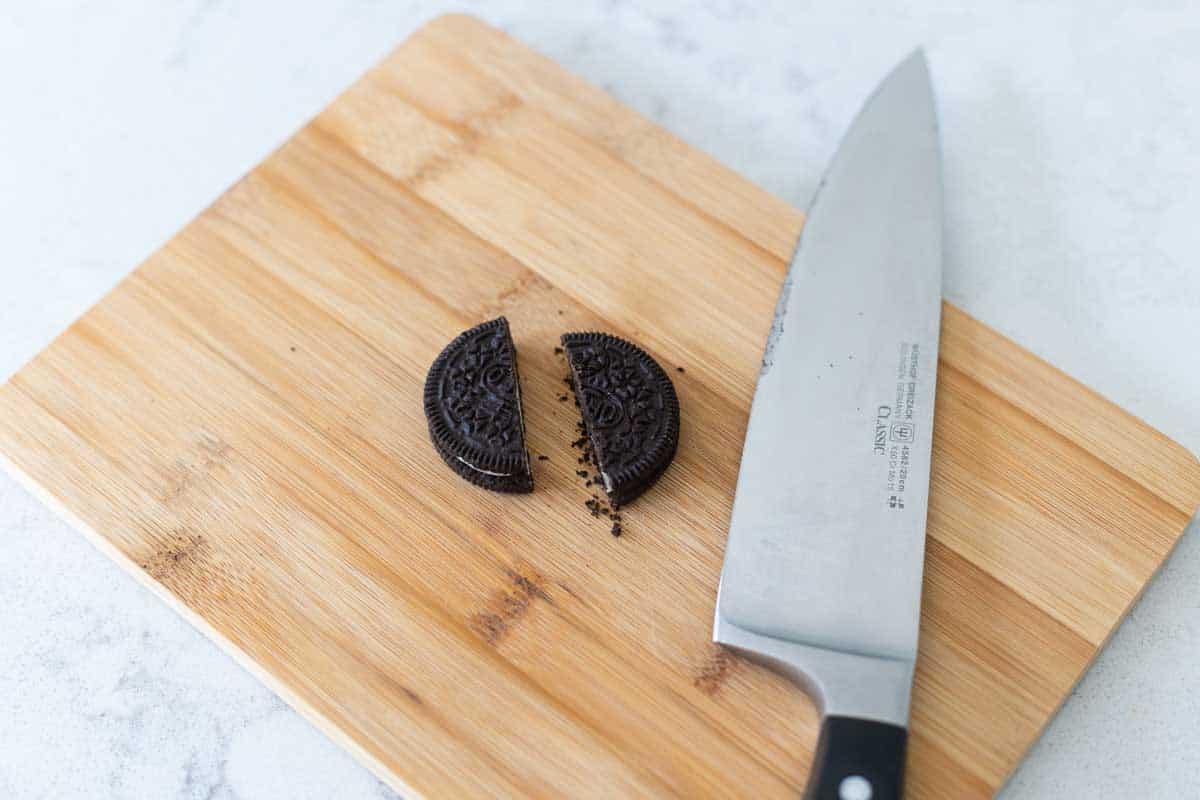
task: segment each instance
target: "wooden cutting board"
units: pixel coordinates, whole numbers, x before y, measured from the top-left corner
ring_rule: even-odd
[[[709,643],[711,618],[741,444],[762,345],[802,215],[513,40],[469,17],[434,20],[206,210],[0,390],[0,446],[9,466],[93,540],[392,785],[413,796],[794,797],[804,782],[818,721],[809,700],[790,683]],[[1172,547],[1200,500],[1200,464],[1182,448],[948,304],[944,309],[920,657],[913,702],[909,784],[912,798],[988,796],[999,787]],[[605,329],[642,343],[673,373],[685,417],[677,460],[659,485],[627,510],[621,539],[589,515],[571,441],[577,412],[559,399],[566,367],[552,349],[560,332]],[[503,312],[511,321],[520,355],[527,421],[538,489],[530,496],[491,495],[451,476],[428,442],[421,401],[422,376],[440,348],[462,329]]]

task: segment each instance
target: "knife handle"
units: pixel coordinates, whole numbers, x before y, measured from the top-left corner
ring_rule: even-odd
[[[892,724],[850,717],[828,716],[823,719],[808,783],[804,796],[805,800],[898,800],[902,798],[907,732],[905,728]]]

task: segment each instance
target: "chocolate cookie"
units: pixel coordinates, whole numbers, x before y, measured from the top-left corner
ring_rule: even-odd
[[[637,346],[612,335],[600,333],[567,333],[560,338],[571,370],[573,388],[580,406],[586,433],[591,443],[596,466],[604,488],[614,507],[630,502],[651,486],[669,465],[676,451],[679,432],[679,404],[672,382],[657,362]]]
[[[455,473],[478,486],[500,492],[531,492],[533,487],[529,458],[525,445],[516,352],[506,318],[500,317],[479,325],[459,335],[439,355],[431,367],[425,381],[424,406],[431,438],[437,451]]]

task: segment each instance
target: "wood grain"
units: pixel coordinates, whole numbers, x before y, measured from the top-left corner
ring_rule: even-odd
[[[802,215],[496,30],[465,16],[432,21],[198,217],[0,390],[0,449],[8,466],[90,537],[391,784],[412,796],[793,797],[805,780],[817,720],[810,702],[789,682],[710,644],[709,630],[742,437],[770,313]],[[922,630],[913,708],[909,785],[912,798],[989,796],[1003,781],[1168,553],[1200,500],[1200,464],[1179,446],[949,305],[944,308]],[[606,329],[644,344],[673,373],[685,416],[678,458],[659,485],[627,511],[620,540],[588,516],[572,450],[575,409],[556,400],[566,368],[550,348],[564,329]],[[517,497],[488,494],[450,476],[427,441],[421,403],[422,376],[441,347],[460,330],[502,312],[510,318],[520,356],[530,448],[550,460],[535,462],[536,493]]]

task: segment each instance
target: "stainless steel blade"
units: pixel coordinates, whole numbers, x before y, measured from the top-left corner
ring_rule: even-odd
[[[719,594],[714,638],[777,662],[805,678],[828,712],[905,723],[918,632],[939,328],[942,248],[942,188],[935,108],[925,58],[919,51],[898,66],[869,99],[847,132],[813,203],[778,304],[754,400],[744,448]]]

